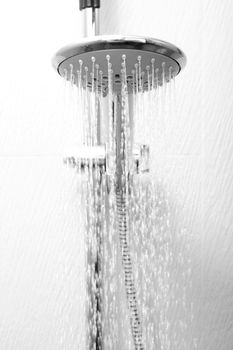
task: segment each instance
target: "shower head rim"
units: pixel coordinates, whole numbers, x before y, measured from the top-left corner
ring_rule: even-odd
[[[178,64],[179,68],[178,74],[185,67],[187,60],[185,54],[176,46],[168,42],[153,38],[149,37],[135,36],[109,35],[102,35],[90,38],[86,38],[82,39],[76,44],[72,44],[64,47],[59,50],[55,55],[52,60],[52,64],[55,69],[60,74],[59,68],[62,63],[71,57],[78,56],[84,53],[90,53],[90,52],[119,49],[128,50],[139,50],[146,51],[151,53],[158,54],[168,57],[173,60]]]

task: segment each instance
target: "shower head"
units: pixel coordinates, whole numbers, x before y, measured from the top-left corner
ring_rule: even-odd
[[[89,39],[85,38],[77,44],[68,46],[63,48],[58,51],[53,59],[53,66],[62,77],[69,79],[72,77],[74,83],[78,81],[78,76],[82,69],[87,71],[86,78],[87,87],[91,87],[93,83],[93,65],[98,68],[98,72],[102,74],[98,80],[98,84],[103,86],[103,89],[107,88],[108,83],[109,63],[113,74],[112,85],[114,91],[119,91],[121,84],[122,72],[122,68],[125,64],[128,89],[132,88],[137,79],[143,78],[143,89],[147,90],[153,82],[153,74],[157,79],[157,84],[162,85],[164,81],[168,81],[179,73],[185,66],[186,62],[186,58],[183,52],[175,46],[169,43],[160,40],[149,38],[133,36],[98,36]],[[84,79],[84,75],[82,75],[82,82]],[[94,79],[97,80],[96,73]],[[136,76],[138,69],[138,78]],[[135,77],[133,82],[134,73]]]

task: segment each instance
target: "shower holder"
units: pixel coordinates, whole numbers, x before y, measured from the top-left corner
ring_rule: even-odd
[[[71,166],[70,167],[79,169],[83,171],[92,164],[93,169],[97,166],[104,171],[107,175],[111,175],[116,172],[112,169],[110,157],[107,152],[105,144],[104,146],[90,146],[76,147],[70,148],[66,150],[66,154],[63,159],[64,164]],[[133,151],[133,158],[134,162],[133,171],[134,174],[149,172],[149,145],[137,145]]]

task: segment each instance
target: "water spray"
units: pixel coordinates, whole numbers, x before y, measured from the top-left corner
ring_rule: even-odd
[[[77,44],[68,46],[59,50],[54,57],[53,64],[59,75],[76,87],[84,117],[82,145],[68,150],[64,158],[64,162],[89,176],[91,185],[90,190],[93,195],[92,209],[96,212],[97,219],[94,224],[95,247],[90,243],[87,249],[87,262],[91,267],[87,280],[87,293],[89,293],[89,303],[87,307],[87,317],[92,326],[92,331],[88,333],[87,349],[104,349],[103,340],[103,298],[102,287],[104,282],[103,277],[103,238],[102,233],[103,221],[100,202],[102,187],[106,187],[107,194],[111,191],[115,193],[118,227],[118,237],[120,246],[125,288],[132,336],[135,349],[145,350],[143,338],[142,322],[138,304],[138,297],[134,279],[129,236],[128,207],[132,190],[132,179],[139,174],[149,172],[149,161],[150,145],[135,143],[136,114],[140,112],[140,108],[135,101],[139,97],[146,93],[156,94],[157,89],[174,79],[185,66],[186,60],[184,53],[174,45],[160,40],[150,38],[133,36],[109,36],[99,35],[99,16],[100,0],[80,0],[80,6],[84,19],[84,38]],[[88,218],[89,224],[92,218]]]

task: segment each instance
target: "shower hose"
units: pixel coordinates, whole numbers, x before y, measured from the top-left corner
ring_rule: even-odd
[[[124,274],[124,278],[128,307],[130,314],[130,322],[131,328],[134,344],[136,350],[144,350],[142,339],[142,327],[140,319],[137,300],[136,289],[134,280],[133,271],[132,261],[130,253],[129,239],[128,234],[129,230],[127,216],[127,212],[126,193],[122,190],[116,190],[116,200],[118,221],[118,225],[120,244]]]

